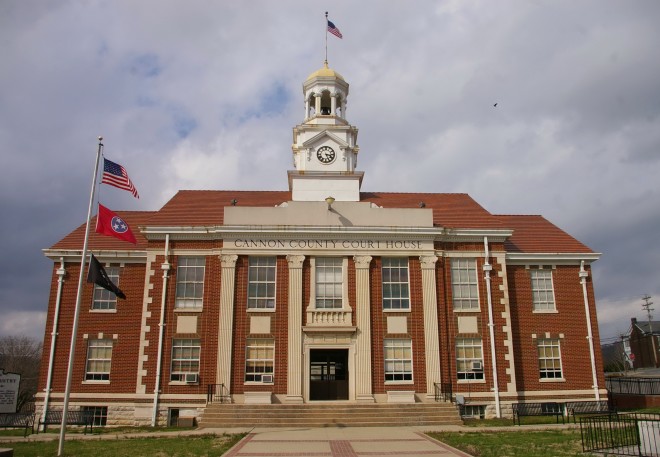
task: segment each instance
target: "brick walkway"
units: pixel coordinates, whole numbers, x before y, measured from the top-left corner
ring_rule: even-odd
[[[370,457],[389,456],[416,457],[442,456],[447,457],[455,456],[469,457],[469,455],[428,437],[413,427],[389,428],[359,428],[283,429],[255,429],[224,456],[227,457],[355,457],[366,456]]]

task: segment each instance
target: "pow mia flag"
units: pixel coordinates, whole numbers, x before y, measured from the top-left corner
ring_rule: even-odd
[[[122,299],[126,299],[125,294],[111,281],[101,263],[90,253],[90,261],[87,279],[87,283],[93,283],[111,292],[115,293],[116,296]]]

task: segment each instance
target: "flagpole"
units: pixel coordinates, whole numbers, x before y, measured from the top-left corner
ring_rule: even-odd
[[[88,210],[85,234],[81,257],[79,280],[76,301],[72,331],[67,374],[65,393],[58,449],[58,456],[62,456],[64,442],[65,438],[69,401],[71,386],[76,342],[83,287],[84,272],[87,253],[90,229],[90,225],[97,180],[99,162],[103,146],[102,142],[103,138],[99,136],[98,151],[97,151]]]
[[[328,13],[326,10],[325,15],[326,22],[325,27],[325,63],[327,66],[328,58],[327,54],[328,54],[327,50],[328,32]]]

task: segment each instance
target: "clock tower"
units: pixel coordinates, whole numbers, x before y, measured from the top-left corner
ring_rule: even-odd
[[[357,144],[358,129],[346,121],[346,109],[349,85],[340,74],[329,68],[326,60],[323,67],[309,76],[303,84],[305,114],[303,123],[293,128],[293,142],[292,146],[294,170],[288,172],[289,186],[294,201],[323,201],[330,196],[337,201],[359,201],[361,184],[364,173],[355,171],[359,148]]]

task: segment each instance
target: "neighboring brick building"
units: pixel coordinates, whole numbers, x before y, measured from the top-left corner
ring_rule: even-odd
[[[627,340],[631,355],[632,363],[635,369],[641,368],[660,367],[660,321],[647,320],[639,321],[635,318],[631,318],[631,328]]]
[[[78,332],[71,405],[92,408],[109,423],[148,423],[179,415],[198,415],[206,404],[208,386],[221,385],[234,403],[381,402],[432,402],[439,391],[465,396],[469,414],[490,416],[509,415],[511,402],[585,400],[606,395],[600,351],[592,347],[599,339],[590,264],[600,256],[540,216],[493,215],[465,194],[360,192],[363,172],[357,171],[357,130],[345,118],[349,84],[326,64],[304,82],[305,120],[294,128],[293,158],[295,170],[288,172],[289,191],[180,191],[159,210],[151,212],[118,212],[137,233],[138,246],[92,233],[90,248],[128,298],[124,301],[86,284]],[[84,224],[44,252],[54,263],[40,388],[51,385],[48,408],[62,405],[84,230]],[[54,324],[57,336],[52,364],[49,351]]]

